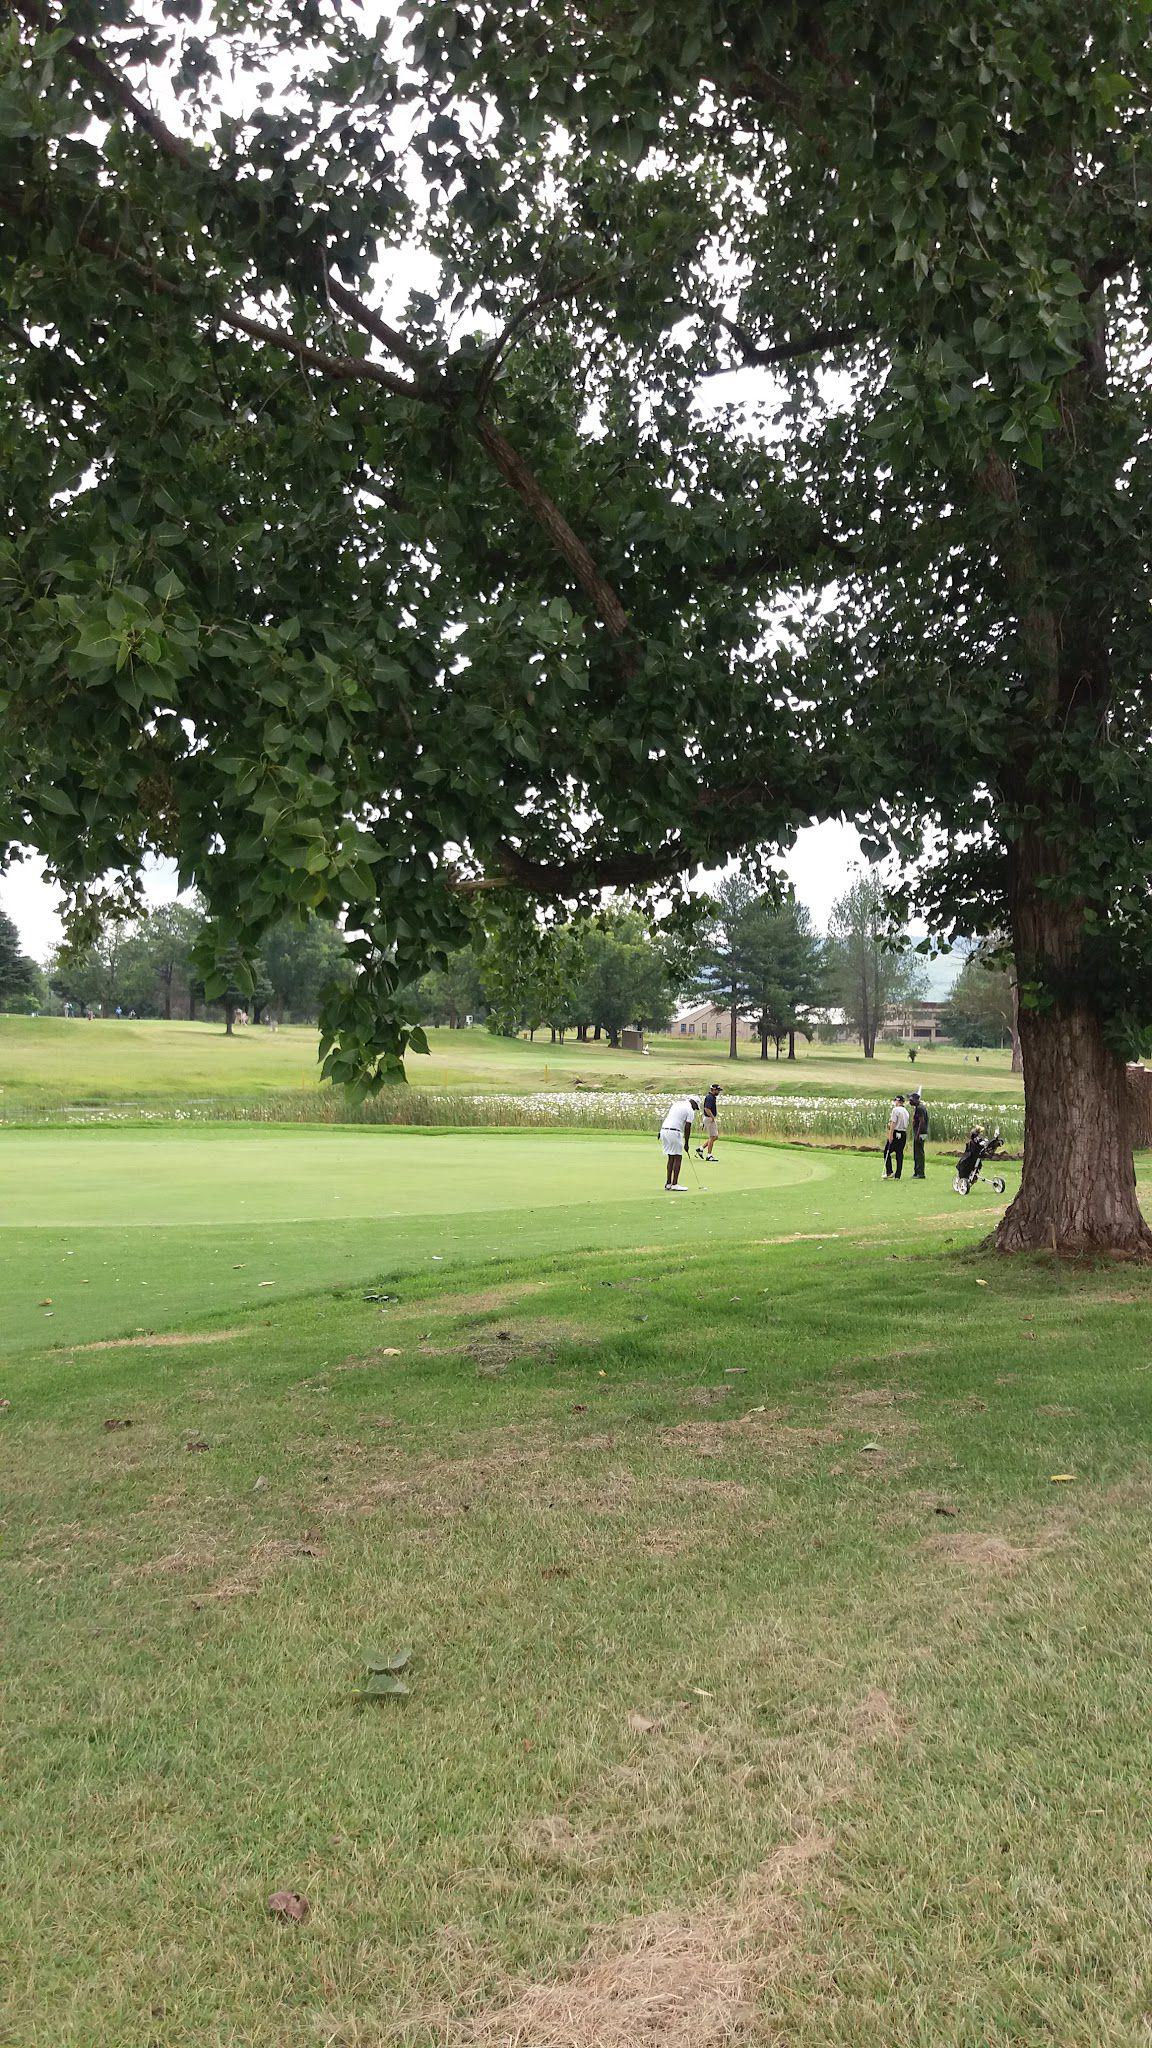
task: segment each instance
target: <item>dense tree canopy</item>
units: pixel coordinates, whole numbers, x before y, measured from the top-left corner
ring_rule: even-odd
[[[668,879],[744,847],[780,845],[811,815],[857,814],[874,850],[913,856],[934,824],[918,898],[941,931],[1011,929],[1021,990],[1029,1099],[1026,1180],[1001,1242],[1148,1247],[1130,1172],[1122,1056],[1152,1008],[1149,746],[1147,224],[1151,58],[1145,13],[1117,0],[986,0],[966,10],[862,0],[766,8],[749,0],[511,0],[407,5],[408,45],[357,9],[232,0],[200,17],[181,0],[12,0],[0,50],[0,292],[7,517],[0,547],[5,835],[35,844],[82,894],[159,850],[204,887],[222,962],[290,907],[352,914],[362,981],[329,1008],[330,1072],[372,1080],[394,1069],[407,1044],[403,992],[432,954],[461,940],[469,891],[514,885],[549,899]],[[738,366],[765,372],[753,397],[709,380]]]

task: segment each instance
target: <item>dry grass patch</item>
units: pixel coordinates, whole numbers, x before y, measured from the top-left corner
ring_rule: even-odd
[[[831,1848],[828,1837],[812,1830],[778,1849],[763,1867],[746,1880],[734,1902],[712,1905],[694,1913],[663,1912],[639,1918],[592,1943],[572,1974],[563,1981],[526,1985],[499,2009],[448,2029],[445,2038],[452,2048],[658,2048],[724,2048],[750,2036],[757,1992],[782,1968],[794,1946],[799,1923],[797,1893]]]
[[[665,1448],[692,1451],[701,1456],[712,1457],[723,1455],[738,1445],[752,1444],[758,1449],[778,1454],[798,1453],[823,1445],[843,1443],[843,1432],[831,1424],[802,1426],[787,1424],[781,1420],[786,1410],[766,1408],[762,1411],[752,1410],[731,1418],[709,1422],[683,1421],[660,1432],[660,1442]]]
[[[158,1334],[139,1334],[117,1340],[103,1340],[65,1348],[77,1352],[100,1352],[148,1348],[191,1347],[211,1345],[231,1341],[248,1333],[242,1328],[238,1326],[221,1330],[190,1332],[166,1332]]]
[[[208,1589],[205,1598],[217,1601],[228,1601],[258,1592],[282,1568],[295,1559],[304,1558],[314,1559],[321,1554],[321,1544],[310,1531],[303,1539],[265,1538],[253,1546],[246,1566],[237,1573],[221,1580]]]
[[[1056,1540],[1054,1533],[1032,1544],[1015,1544],[995,1533],[960,1530],[949,1530],[924,1539],[922,1548],[944,1562],[985,1577],[1008,1577],[1016,1575],[1048,1551]]]
[[[514,1302],[546,1291],[556,1283],[541,1279],[526,1279],[516,1282],[505,1283],[469,1293],[439,1296],[433,1301],[418,1304],[420,1315],[430,1318],[448,1318],[496,1311]],[[405,1305],[414,1310],[418,1305],[413,1303]]]

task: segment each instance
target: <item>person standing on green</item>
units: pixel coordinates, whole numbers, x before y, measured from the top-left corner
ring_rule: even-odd
[[[929,1117],[927,1108],[919,1092],[915,1092],[910,1096],[911,1114],[911,1126],[913,1145],[913,1178],[925,1179],[925,1144],[929,1127]]]

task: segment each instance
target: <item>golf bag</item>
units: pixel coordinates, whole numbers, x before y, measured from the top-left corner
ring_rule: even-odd
[[[971,1132],[967,1145],[958,1163],[953,1185],[954,1191],[961,1195],[968,1195],[980,1176],[982,1167],[986,1162],[994,1160],[1001,1149],[1001,1138],[999,1128],[988,1138],[978,1127]],[[997,1193],[1004,1193],[1006,1186],[1005,1180],[1000,1174],[990,1177],[990,1184]]]

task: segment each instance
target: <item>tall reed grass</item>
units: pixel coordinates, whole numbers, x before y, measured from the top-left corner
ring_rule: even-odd
[[[608,1131],[656,1131],[668,1101],[667,1094],[615,1091],[576,1091],[522,1094],[473,1093],[399,1086],[361,1103],[351,1103],[342,1092],[328,1088],[276,1091],[248,1099],[227,1097],[190,1102],[185,1098],[156,1098],[140,1104],[77,1103],[49,1109],[6,1102],[0,1122],[27,1125],[205,1125],[219,1123],[365,1125],[450,1128],[579,1128]],[[733,1136],[881,1143],[887,1121],[891,1097],[772,1096],[724,1094],[721,1130]],[[931,1140],[962,1145],[974,1123],[1001,1129],[1006,1145],[1020,1145],[1023,1135],[1023,1104],[929,1101]]]

